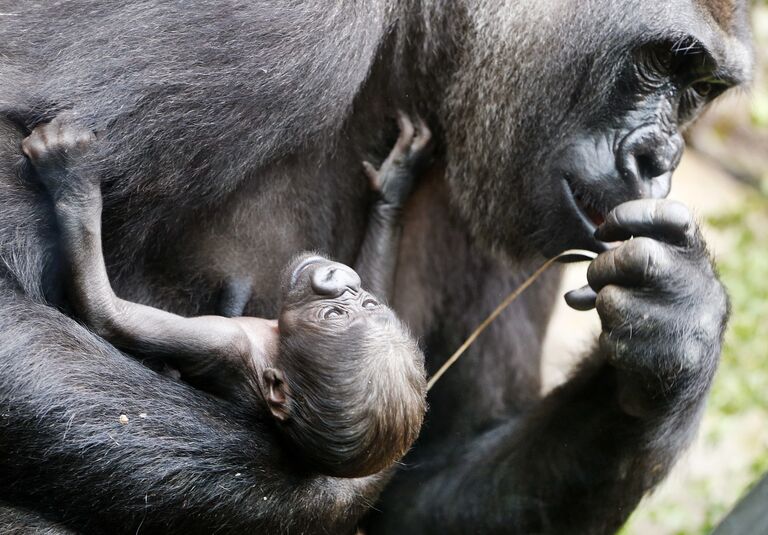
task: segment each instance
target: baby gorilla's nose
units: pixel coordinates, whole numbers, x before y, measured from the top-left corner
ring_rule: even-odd
[[[348,290],[359,291],[361,284],[360,278],[356,272],[348,266],[333,262],[315,269],[311,275],[311,284],[314,292],[320,295],[336,296],[341,294]]]

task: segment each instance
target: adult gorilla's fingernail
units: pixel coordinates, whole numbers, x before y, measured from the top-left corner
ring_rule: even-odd
[[[595,304],[597,296],[596,292],[592,288],[586,285],[578,289],[569,292],[565,294],[564,298],[568,306],[576,310],[585,311],[595,308]]]

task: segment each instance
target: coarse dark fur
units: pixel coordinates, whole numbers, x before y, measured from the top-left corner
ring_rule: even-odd
[[[548,254],[572,246],[598,247],[561,180],[592,208],[604,213],[627,200],[662,195],[677,154],[622,153],[643,169],[617,169],[608,139],[649,124],[654,146],[675,146],[678,125],[696,116],[708,97],[679,112],[679,102],[693,100],[691,81],[666,79],[638,86],[636,68],[655,63],[636,53],[650,45],[708,62],[708,78],[734,85],[748,77],[750,58],[744,5],[727,0],[696,3],[640,0],[553,3],[493,0],[446,2],[442,0],[117,2],[14,2],[0,1],[0,452],[1,495],[9,504],[33,508],[43,516],[87,532],[177,532],[346,533],[376,501],[387,475],[357,480],[332,479],[304,472],[279,448],[270,422],[255,422],[246,410],[167,379],[125,356],[69,318],[59,288],[52,214],[44,193],[23,179],[27,167],[18,145],[33,126],[66,108],[102,137],[86,163],[105,176],[104,249],[115,289],[123,297],[189,315],[212,312],[218,295],[234,280],[254,280],[246,314],[275,316],[278,270],[299,249],[322,250],[345,263],[353,259],[364,232],[366,188],[359,161],[384,157],[397,132],[378,134],[397,108],[417,109],[435,129],[439,161],[407,210],[394,307],[425,344],[429,368],[433,371],[484,316]],[[659,271],[611,281],[596,300],[605,327],[601,342],[572,380],[540,400],[539,353],[557,282],[552,274],[516,302],[430,394],[431,413],[411,459],[389,484],[366,528],[372,533],[606,533],[617,529],[645,492],[661,479],[693,432],[719,356],[726,301],[691,222],[677,223],[665,231],[630,210],[612,227],[648,233],[647,243],[618,249],[622,266],[659,265]]]

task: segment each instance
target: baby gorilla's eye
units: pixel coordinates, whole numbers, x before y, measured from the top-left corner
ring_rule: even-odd
[[[324,320],[325,319],[332,319],[341,317],[343,315],[343,311],[337,308],[330,308],[325,311],[323,315]]]
[[[375,299],[369,298],[365,300],[364,300],[362,304],[363,308],[369,309],[376,308],[379,304]]]

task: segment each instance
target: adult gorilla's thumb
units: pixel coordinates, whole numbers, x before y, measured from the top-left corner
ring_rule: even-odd
[[[590,286],[586,285],[578,289],[569,292],[565,294],[564,298],[568,306],[576,310],[585,311],[595,308],[595,304],[597,296],[596,293]]]

